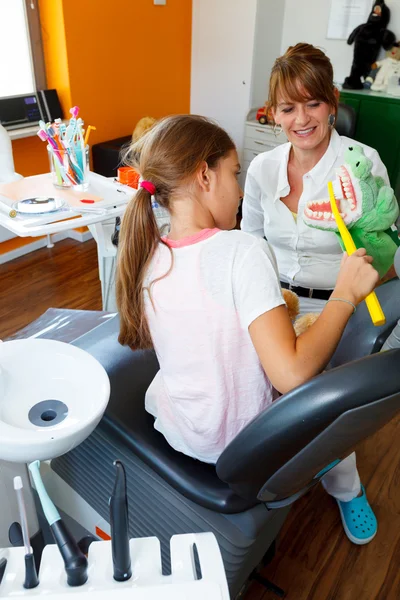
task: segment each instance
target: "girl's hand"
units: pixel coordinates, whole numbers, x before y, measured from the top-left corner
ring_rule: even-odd
[[[379,279],[378,272],[373,268],[372,264],[373,258],[367,255],[365,248],[361,248],[349,256],[346,253],[343,258],[336,285],[332,296],[340,297],[348,300],[356,305],[363,301],[368,294],[372,292],[378,283]]]

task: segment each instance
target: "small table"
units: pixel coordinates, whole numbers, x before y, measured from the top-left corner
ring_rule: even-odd
[[[52,185],[50,173],[26,178],[12,184],[0,184],[0,225],[21,237],[32,237],[47,236],[50,243],[52,234],[87,225],[97,244],[99,269],[99,273],[102,289],[103,310],[107,310],[110,286],[112,282],[116,253],[116,249],[111,242],[111,236],[114,229],[115,219],[123,214],[129,201],[135,195],[135,190],[95,173],[91,172],[89,176],[89,189],[84,192],[77,192],[69,190],[58,190]],[[39,195],[48,196],[59,196],[65,199],[67,205],[56,212],[40,215],[18,215],[14,218],[10,217],[10,212],[15,201],[20,199]],[[86,197],[97,199],[93,204],[81,204],[80,200]]]

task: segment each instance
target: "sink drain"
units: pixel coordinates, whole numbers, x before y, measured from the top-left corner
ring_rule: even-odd
[[[55,425],[63,421],[66,417],[68,413],[68,408],[66,404],[58,400],[52,399],[42,401],[34,405],[30,410],[28,416],[31,423],[40,427],[46,427]]]

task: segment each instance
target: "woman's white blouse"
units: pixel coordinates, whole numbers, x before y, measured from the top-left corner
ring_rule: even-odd
[[[363,146],[365,155],[373,161],[372,175],[380,176],[390,185],[386,169],[377,151],[354,140],[341,136],[333,129],[329,146],[325,154],[313,169],[303,176],[303,191],[299,201],[297,223],[288,207],[279,198],[288,196],[290,189],[287,173],[290,143],[280,145],[270,151],[258,155],[251,163],[247,173],[241,228],[245,231],[261,237],[265,236],[276,255],[281,280],[297,286],[318,289],[334,289],[342,257],[342,252],[336,234],[308,227],[303,220],[303,211],[308,200],[328,199],[327,182],[336,178],[335,170],[344,163],[344,152],[349,146],[356,145]]]

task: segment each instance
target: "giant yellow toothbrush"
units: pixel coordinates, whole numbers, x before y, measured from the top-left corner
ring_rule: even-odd
[[[332,213],[334,217],[345,248],[348,255],[350,255],[357,250],[356,246],[341,216],[335,199],[332,182],[328,182],[328,189]],[[375,292],[371,292],[365,299],[366,304],[372,321],[375,326],[385,325],[386,319],[378,299]]]

